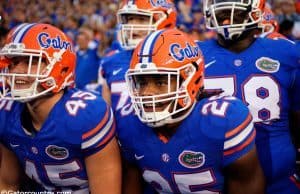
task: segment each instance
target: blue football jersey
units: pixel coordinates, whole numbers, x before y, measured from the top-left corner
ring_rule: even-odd
[[[139,121],[137,117],[132,117],[118,134],[122,152],[125,158],[130,162],[138,166],[142,171],[144,180],[148,183],[160,193],[175,193],[179,194],[198,193],[224,193],[224,175],[222,169],[253,149],[255,136],[255,131],[253,126],[252,117],[247,107],[241,101],[231,97],[212,97],[208,99],[204,99],[197,103],[192,111],[187,118],[182,121],[175,134],[170,138],[168,142],[163,142],[152,129]]]
[[[107,84],[110,89],[111,93],[111,106],[114,111],[115,117],[117,121],[130,114],[133,112],[133,107],[130,102],[130,98],[125,80],[125,75],[130,65],[131,55],[132,57],[133,50],[123,50],[103,60],[102,65],[103,76],[106,80]]]
[[[105,104],[104,100],[100,97],[88,92],[75,89],[72,89],[65,92],[62,98],[56,103],[39,132],[31,133],[24,129],[21,122],[21,115],[26,105],[22,103],[4,100],[0,100],[0,123],[1,141],[6,147],[14,152],[18,158],[28,177],[32,178],[41,185],[41,190],[58,191],[76,191],[80,193],[89,193],[89,189],[87,173],[85,167],[85,157],[89,156],[103,149],[110,140],[114,137],[115,129],[114,119],[111,108]]]
[[[247,49],[239,53],[234,53],[222,47],[214,40],[199,43],[205,59],[205,89],[222,89],[226,94],[235,96],[241,99],[248,107],[251,111],[257,132],[256,142],[260,160],[265,174],[269,182],[273,182],[280,179],[280,177],[288,177],[293,173],[295,161],[295,151],[290,137],[289,124],[289,113],[292,109],[296,111],[300,110],[300,75],[299,68],[300,56],[299,47],[292,42],[284,39],[273,40],[265,38],[257,38]]]

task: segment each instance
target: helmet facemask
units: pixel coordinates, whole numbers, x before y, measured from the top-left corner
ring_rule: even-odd
[[[216,30],[225,40],[232,40],[237,38],[245,31],[254,28],[256,28],[262,17],[262,11],[258,8],[256,4],[258,4],[257,0],[233,0],[229,1],[213,0],[206,0],[204,3],[204,11],[206,23],[208,29]]]
[[[119,27],[120,35],[120,40],[121,46],[125,49],[134,49],[141,40],[149,34],[157,30],[159,25],[164,21],[167,17],[165,13],[161,11],[154,11],[150,12],[150,11],[135,9],[137,10],[120,10],[117,15]],[[126,21],[128,21],[128,17],[144,17],[149,21],[142,24],[130,24]]]
[[[0,52],[0,57],[5,60],[7,64],[6,67],[1,69],[0,75],[3,79],[2,80],[2,89],[0,93],[0,97],[3,99],[16,100],[16,101],[27,102],[32,100],[40,96],[47,94],[51,91],[56,87],[56,83],[53,77],[49,76],[52,69],[54,65],[58,60],[54,58],[50,59],[46,52],[42,50],[26,49],[24,45],[20,43],[14,44],[12,43],[5,46]],[[17,72],[12,72],[13,65],[24,65],[28,66],[24,70]],[[27,85],[29,84],[32,83],[30,86],[23,88],[22,84]],[[62,51],[59,55],[63,55],[63,49]],[[25,64],[18,64],[23,63]]]
[[[131,98],[133,105],[137,115],[141,121],[145,123],[151,127],[158,127],[162,126],[166,124],[175,123],[180,121],[184,119],[190,112],[194,103],[189,95],[187,87],[189,83],[196,71],[195,67],[191,64],[187,64],[184,66],[177,69],[161,68],[151,68],[143,69],[142,66],[146,64],[136,64],[142,68],[134,70],[128,70],[126,77],[126,81],[129,87],[129,94]],[[156,93],[147,95],[147,93],[141,91],[142,86],[147,83],[147,77],[151,77],[155,80],[159,80],[164,84],[166,84],[166,88],[165,91],[159,91]],[[151,66],[155,67],[155,64],[148,64],[148,67]],[[182,76],[183,74],[188,76]]]

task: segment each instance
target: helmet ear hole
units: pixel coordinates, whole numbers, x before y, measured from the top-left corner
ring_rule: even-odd
[[[195,85],[198,85],[200,81],[202,78],[203,77],[199,77],[195,82]]]
[[[62,74],[64,74],[68,72],[69,68],[70,67],[64,67],[61,71]]]

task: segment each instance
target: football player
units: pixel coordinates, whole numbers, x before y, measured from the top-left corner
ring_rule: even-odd
[[[72,87],[74,83],[74,73],[76,57],[72,43],[68,37],[60,30],[48,24],[30,23],[23,23],[10,31],[5,45],[0,52],[0,63],[3,89],[0,94],[0,138],[2,145],[2,157],[0,177],[0,191],[18,190],[20,176],[22,171],[39,185],[38,190],[57,191],[63,191],[75,193],[121,193],[121,163],[118,145],[114,136],[115,132],[115,123],[111,108],[105,102],[102,98],[92,93],[75,89]]]
[[[129,67],[130,61],[133,51],[136,46],[145,36],[154,31],[165,28],[174,28],[176,24],[176,16],[177,14],[173,3],[169,0],[162,1],[158,0],[144,1],[146,0],[125,0],[123,3],[117,13],[118,25],[119,25],[118,34],[118,39],[122,48],[120,51],[110,57],[103,59],[101,66],[103,75],[105,82],[102,88],[102,95],[105,100],[110,103],[115,115],[117,126],[116,131],[118,132],[123,130],[127,131],[127,119],[133,116],[134,113],[127,89],[124,76]],[[124,185],[132,179],[124,179]],[[136,175],[132,173],[134,177]]]
[[[162,1],[126,0],[123,3],[117,13],[118,25],[119,26],[118,33],[118,39],[122,49],[115,54],[103,60],[101,66],[106,83],[104,83],[102,93],[104,99],[111,104],[114,111],[117,112],[116,119],[120,116],[122,117],[128,115],[133,112],[132,106],[130,104],[129,96],[127,90],[124,77],[125,73],[129,67],[131,57],[133,50],[136,46],[145,36],[154,31],[165,28],[173,28],[176,24],[176,11],[174,5],[171,1],[167,0]]]
[[[292,176],[295,171],[295,149],[292,143],[290,132],[289,120],[293,114],[297,118],[293,122],[300,122],[300,76],[299,65],[300,59],[299,46],[289,40],[283,39],[274,40],[269,38],[263,38],[254,36],[261,32],[260,25],[265,4],[264,0],[234,0],[219,1],[204,0],[204,10],[207,28],[216,30],[218,34],[217,39],[198,43],[205,57],[205,70],[206,74],[205,85],[206,89],[222,89],[225,94],[236,96],[244,102],[251,111],[257,132],[256,144],[260,161],[265,175],[267,179],[268,194],[300,194],[300,187]]]
[[[264,194],[264,177],[257,157],[255,145],[255,131],[253,126],[252,117],[247,107],[239,100],[234,97],[214,96],[207,98],[203,89],[204,71],[204,63],[201,51],[194,41],[182,32],[176,29],[168,29],[154,32],[146,37],[137,47],[134,51],[129,70],[126,74],[126,81],[137,117],[132,118],[127,120],[127,130],[120,131],[118,136],[122,150],[126,159],[131,165],[130,170],[139,170],[144,180],[159,193],[179,193],[183,194],[192,193],[202,193],[211,194],[215,193],[246,194]],[[127,194],[138,193],[139,186],[135,180],[124,186],[132,189]]]

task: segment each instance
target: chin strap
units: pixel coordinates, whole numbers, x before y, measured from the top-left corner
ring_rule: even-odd
[[[234,43],[242,40],[248,37],[248,36],[252,31],[256,29],[258,30],[262,29],[257,25],[259,24],[255,24],[248,26],[239,34],[232,35],[230,38],[226,38],[223,34],[224,33],[220,33],[218,34],[222,37],[223,41],[229,44],[234,44]]]
[[[195,107],[197,101],[195,101],[189,108],[185,110],[186,112],[182,115],[175,118],[174,117],[173,119],[174,115],[172,115],[166,119],[156,122],[146,123],[148,126],[156,128],[159,127],[161,127],[167,124],[173,124],[179,122],[183,120],[191,113],[194,108],[194,105]],[[176,114],[178,114],[182,113],[180,112],[178,113]]]
[[[147,125],[151,127],[159,127],[164,125],[168,122],[167,121],[171,119],[172,120],[171,116],[169,111],[171,106],[173,102],[170,102],[168,106],[162,111],[157,112],[157,111],[146,113],[145,111],[144,115],[146,119],[146,121],[147,121],[149,117],[152,121],[154,117],[155,121],[158,118],[162,118],[158,121],[154,122],[148,122]],[[169,114],[170,116],[168,116]]]

